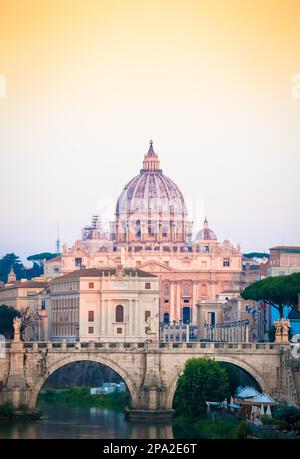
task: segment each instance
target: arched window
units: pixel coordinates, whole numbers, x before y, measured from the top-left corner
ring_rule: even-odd
[[[190,287],[191,287],[189,283],[184,283],[183,288],[183,296],[190,296],[191,292],[190,291]]]
[[[164,296],[169,296],[169,285],[168,283],[164,283]]]
[[[122,305],[118,305],[117,307],[116,305],[116,322],[124,322],[124,307]]]
[[[205,245],[207,246],[204,246],[204,252],[207,253],[209,252],[209,246]]]

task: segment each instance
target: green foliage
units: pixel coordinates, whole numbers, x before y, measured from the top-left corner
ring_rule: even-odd
[[[12,403],[10,402],[5,402],[4,404],[0,405],[0,418],[6,418],[12,416],[14,413],[14,408]]]
[[[13,253],[8,253],[0,259],[0,281],[5,282],[7,281],[7,277],[12,267],[13,268],[18,280],[22,277],[22,271],[24,268],[18,256],[17,256]]]
[[[219,363],[213,360],[205,358],[197,359],[193,358],[186,361],[184,372],[179,378],[173,404],[177,414],[192,418],[196,418],[203,414],[206,410],[206,401],[222,401],[230,395],[229,390],[228,374],[225,369],[221,367]]]
[[[21,313],[13,308],[5,305],[1,305],[0,308],[0,334],[4,335],[6,339],[12,339],[14,335],[13,323],[13,319],[16,317],[21,317]]]
[[[92,406],[103,407],[113,409],[123,409],[129,404],[130,398],[128,392],[117,392],[105,395],[101,395],[97,394],[93,395],[90,394],[90,389],[86,387],[76,387],[72,388],[59,391],[48,389],[45,393],[41,393],[39,396],[40,400],[51,403],[54,402],[66,403],[71,405],[82,406]]]
[[[243,256],[250,259],[254,258],[258,258],[260,259],[265,258],[269,258],[269,254],[268,253],[256,252],[250,252],[252,253],[243,254]]]
[[[35,261],[40,265],[42,265],[44,261],[45,260],[49,260],[54,258],[58,255],[55,253],[45,252],[41,252],[43,253],[40,253],[28,256],[27,259],[29,261]]]
[[[236,438],[239,439],[246,439],[251,433],[251,428],[248,422],[244,421],[241,421],[238,426],[236,430]]]
[[[43,272],[43,265],[33,260],[33,264],[32,268],[26,269],[23,264],[20,260],[18,256],[13,253],[9,253],[4,256],[0,259],[0,281],[7,282],[8,275],[12,267],[16,275],[16,279],[18,280],[22,278],[27,279],[31,279],[34,277],[39,277]]]
[[[246,300],[263,301],[279,310],[280,318],[283,318],[284,312],[284,306],[290,306],[294,309],[298,310],[298,294],[300,290],[300,273],[293,273],[293,274],[285,276],[268,277],[252,284],[245,289],[241,294],[242,298]]]
[[[300,423],[300,409],[297,408],[293,406],[288,406],[286,407],[282,407],[275,410],[273,414],[273,418],[276,420],[280,421],[278,424],[281,429],[292,430],[296,430],[297,428],[298,423]]]
[[[268,336],[269,342],[275,342],[276,328],[274,324],[273,324],[269,330],[268,332]],[[289,339],[290,341],[293,335],[293,331],[292,328],[290,328],[288,334]]]
[[[262,415],[259,417],[260,421],[264,424],[262,425],[272,425],[273,423],[273,418],[271,416],[267,415]]]
[[[245,421],[239,421],[230,416],[218,417],[213,420],[205,416],[193,421],[193,420],[183,416],[176,416],[173,423],[173,431],[175,439],[181,438],[188,439],[237,439],[239,434],[240,436],[239,429],[246,430],[244,426],[241,429],[240,425]],[[247,436],[250,432],[250,426],[247,430]]]
[[[230,363],[224,362],[219,362],[221,368],[224,368],[226,371],[228,376],[229,388],[230,395],[234,396],[238,387],[240,383],[240,378],[239,369],[234,365]]]

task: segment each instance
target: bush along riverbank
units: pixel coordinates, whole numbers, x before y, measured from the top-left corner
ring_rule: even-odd
[[[213,420],[205,415],[196,419],[192,419],[182,416],[176,416],[173,423],[173,432],[175,438],[208,439],[243,439],[248,437],[251,431],[250,427],[247,422],[229,417],[218,417]]]
[[[60,390],[48,389],[39,395],[39,400],[48,403],[60,403],[69,404],[75,406],[100,407],[115,410],[123,410],[130,402],[130,398],[128,392],[116,392],[109,394],[102,395],[96,394],[90,395],[90,389],[86,387],[76,387]]]
[[[13,406],[12,402],[6,402],[0,405],[0,422],[3,422],[19,420],[37,420],[41,418],[42,413],[40,410],[36,409],[33,410],[28,408],[26,405],[21,405],[17,408]]]

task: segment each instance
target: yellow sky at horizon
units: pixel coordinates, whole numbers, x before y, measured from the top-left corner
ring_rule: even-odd
[[[267,188],[268,198],[272,205],[272,182],[282,180],[280,174],[285,173],[283,187],[296,186],[296,175],[290,177],[286,161],[293,161],[293,172],[298,166],[300,101],[291,98],[292,76],[300,72],[300,0],[294,0],[77,0],[0,0],[0,73],[6,77],[6,99],[0,99],[0,154],[7,171],[13,171],[12,157],[21,165],[17,178],[28,202],[35,200],[35,185],[41,187],[41,202],[49,201],[50,211],[43,217],[55,228],[56,215],[64,214],[66,221],[66,238],[70,239],[92,211],[97,187],[100,194],[105,191],[114,197],[138,169],[149,138],[153,136],[165,172],[179,184],[183,192],[192,196],[197,182],[197,166],[202,171],[199,151],[215,175],[216,195],[205,192],[212,186],[208,176],[201,177],[201,192],[207,201],[209,212],[226,237],[235,238],[237,242],[255,244],[254,235],[249,235],[241,220],[236,231],[218,215],[218,192],[234,203],[236,221],[243,212],[242,195],[237,197],[236,186],[243,187],[241,158],[249,163],[250,172],[258,174],[256,185],[259,197]],[[56,179],[58,167],[66,181],[66,185],[79,201],[78,217],[73,223],[69,204],[59,191],[48,193]],[[86,149],[97,167],[80,164],[84,173],[82,187],[86,186],[89,202],[87,206],[73,180],[78,171],[78,159]],[[105,152],[105,167],[115,173],[116,183],[101,175],[102,184],[89,186],[97,177],[97,170],[104,162],[99,152]],[[16,208],[24,220],[24,226],[31,224],[15,196],[11,196],[12,203],[3,209],[7,222]],[[123,152],[124,144],[130,145],[127,163],[120,169],[116,152]],[[288,237],[292,240],[300,224],[288,209],[292,231]],[[224,176],[234,171],[236,183],[226,184]],[[9,186],[9,174],[5,173],[0,187]],[[273,158],[273,178],[268,178],[269,163]],[[269,228],[281,223],[272,216]],[[199,163],[191,171],[188,166],[198,159]],[[27,178],[34,173],[37,178],[33,184]],[[174,163],[174,157],[182,159],[180,166]],[[42,173],[46,163],[48,169],[46,178]],[[278,201],[288,200],[278,192]],[[258,212],[258,220],[264,213],[263,206]],[[258,200],[257,195],[252,204],[254,210]],[[276,232],[274,241],[282,242]],[[6,241],[11,234],[8,227]],[[261,161],[258,168],[254,161]],[[49,241],[50,233],[44,233]]]

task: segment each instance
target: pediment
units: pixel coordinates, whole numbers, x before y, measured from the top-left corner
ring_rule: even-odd
[[[149,272],[175,272],[175,269],[172,268],[160,262],[158,262],[154,260],[147,260],[149,261],[143,263],[136,268]]]

